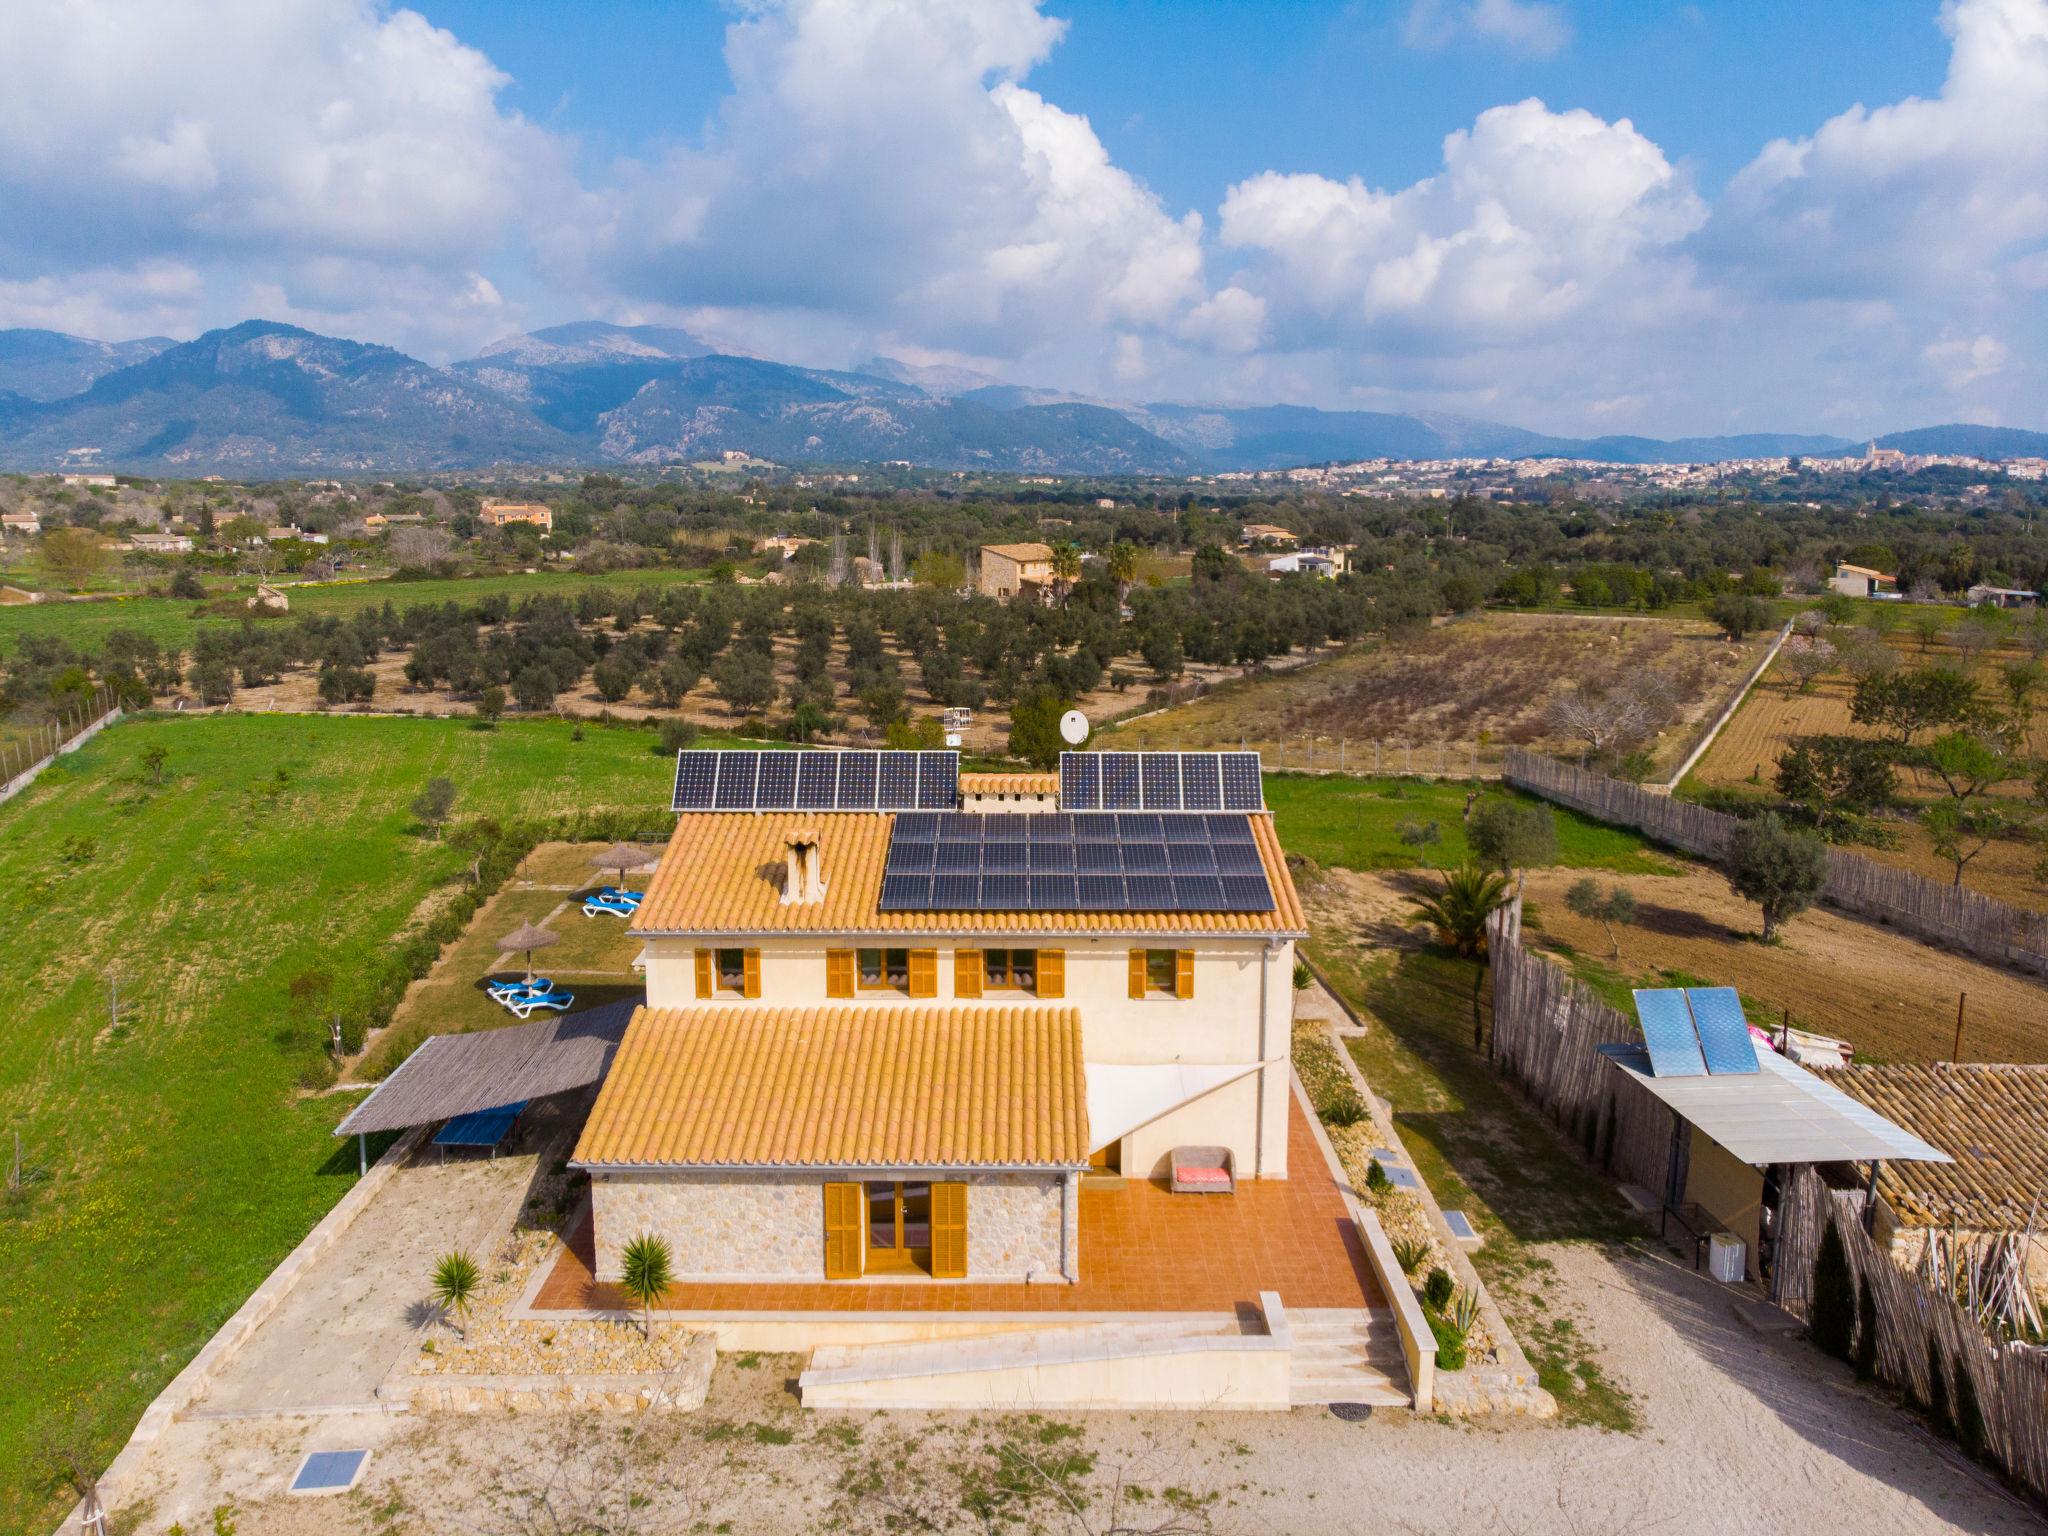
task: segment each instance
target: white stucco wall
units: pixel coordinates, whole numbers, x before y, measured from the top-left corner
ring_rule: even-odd
[[[947,1008],[957,1003],[953,949],[998,946],[1061,948],[1066,956],[1065,1002],[1081,1011],[1085,1063],[1126,1064],[1266,1065],[1252,1077],[1214,1092],[1132,1135],[1124,1147],[1126,1174],[1145,1176],[1162,1170],[1166,1151],[1179,1144],[1217,1144],[1231,1148],[1239,1176],[1286,1177],[1289,1042],[1294,945],[1287,941],[1267,949],[1262,939],[1153,937],[1142,939],[1020,935],[962,940],[804,935],[745,940],[761,952],[761,997],[755,1001],[724,993],[709,1001],[732,1007],[905,1005],[911,1001],[896,993],[864,993],[849,1002],[826,994],[826,949],[888,945],[939,949],[938,996],[916,1005]],[[1139,946],[1195,950],[1194,996],[1189,999],[1156,996],[1138,1000],[1128,997],[1128,951]],[[658,938],[649,940],[645,954],[648,1002],[657,1008],[701,1006],[695,994],[694,939]],[[1022,995],[986,992],[981,1001],[994,1002]]]
[[[651,1232],[667,1240],[677,1279],[768,1280],[824,1280],[823,1186],[828,1175],[814,1173],[649,1171],[592,1175],[597,1274],[606,1281],[619,1276],[623,1249],[637,1237]],[[968,1279],[987,1281],[1057,1281],[1073,1262],[1075,1233],[1068,1231],[1064,1180],[1058,1173],[928,1174],[968,1184]]]

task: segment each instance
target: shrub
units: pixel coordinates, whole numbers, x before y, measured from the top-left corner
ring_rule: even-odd
[[[1866,1275],[1861,1281],[1858,1304],[1860,1323],[1853,1362],[1856,1379],[1863,1382],[1873,1381],[1877,1373],[1877,1317],[1872,1286]]]
[[[1392,1253],[1404,1274],[1412,1276],[1428,1256],[1429,1248],[1425,1241],[1415,1238],[1394,1238],[1390,1244]]]
[[[1424,1314],[1437,1343],[1436,1365],[1438,1369],[1446,1371],[1459,1371],[1466,1365],[1466,1339],[1453,1323],[1432,1311]],[[1442,1274],[1440,1270],[1432,1273]]]
[[[699,728],[693,722],[679,719],[670,719],[663,722],[660,729],[659,738],[653,750],[657,755],[672,756],[693,746],[699,735]]]
[[[1811,1339],[1823,1352],[1845,1362],[1851,1359],[1856,1319],[1856,1297],[1846,1251],[1835,1223],[1830,1219],[1823,1234],[1814,1265],[1810,1326]]]
[[[1349,1127],[1357,1125],[1367,1118],[1367,1110],[1363,1101],[1355,1092],[1347,1090],[1335,1096],[1323,1110],[1320,1117],[1326,1124],[1338,1127]],[[1375,1159],[1370,1168],[1377,1169],[1379,1164]],[[1386,1177],[1382,1169],[1380,1175],[1383,1182]],[[1371,1188],[1371,1174],[1369,1169],[1368,1183]]]
[[[1448,1271],[1441,1267],[1431,1269],[1424,1283],[1423,1292],[1424,1303],[1431,1311],[1440,1313],[1447,1307],[1455,1292],[1455,1283]]]
[[[1369,1161],[1366,1176],[1366,1183],[1368,1190],[1375,1195],[1384,1195],[1392,1189],[1392,1181],[1376,1157]]]

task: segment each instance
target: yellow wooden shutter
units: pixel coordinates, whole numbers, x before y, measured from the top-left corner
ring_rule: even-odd
[[[1037,952],[1037,995],[1042,999],[1060,999],[1064,997],[1064,951],[1057,949],[1042,949]]]
[[[826,954],[827,973],[826,988],[828,997],[850,999],[855,996],[855,951],[848,949],[827,949]]]
[[[760,950],[756,948],[748,948],[743,951],[743,996],[751,999],[761,997],[760,957]]]
[[[937,951],[933,949],[913,949],[908,952],[909,970],[909,984],[908,995],[913,998],[935,998],[937,994]]]
[[[984,987],[983,951],[968,949],[955,949],[955,986],[956,998],[982,998]]]
[[[1175,997],[1190,1000],[1194,994],[1194,952],[1190,950],[1177,950],[1175,962]]]
[[[965,1278],[967,1273],[967,1185],[960,1182],[939,1182],[931,1185],[931,1272],[934,1278]]]
[[[1128,973],[1129,995],[1131,999],[1142,1000],[1147,994],[1147,951],[1141,948],[1134,948],[1129,953],[1129,969]]]
[[[827,1279],[847,1279],[860,1277],[862,1266],[862,1189],[858,1183],[827,1182],[823,1185],[825,1241],[825,1274]]]
[[[694,951],[695,962],[696,994],[699,999],[711,998],[714,993],[715,971],[715,951],[700,948]]]

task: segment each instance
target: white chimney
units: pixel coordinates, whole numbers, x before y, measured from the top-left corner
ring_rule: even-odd
[[[826,888],[822,877],[819,832],[813,825],[790,830],[785,836],[785,876],[781,900],[783,904],[814,904],[822,901]]]

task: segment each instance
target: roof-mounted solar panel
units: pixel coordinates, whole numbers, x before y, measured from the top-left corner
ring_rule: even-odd
[[[885,811],[915,809],[917,805],[917,754],[907,751],[887,751],[880,754],[878,787],[876,804],[878,809]]]
[[[987,911],[1024,911],[1030,909],[1029,877],[1023,874],[985,874],[981,877],[981,905]]]
[[[1076,752],[1062,752],[1060,760],[1061,787],[1059,803],[1062,810],[1071,811],[1093,810],[1100,807],[1102,790],[1100,758],[1095,754]]]
[[[808,810],[832,810],[836,805],[838,779],[842,754],[829,752],[798,753],[798,773],[796,808]]]
[[[1276,906],[1266,874],[1261,872],[1254,874],[1225,874],[1220,877],[1224,910],[1248,912],[1273,911]]]
[[[754,807],[759,810],[786,810],[795,808],[799,752],[778,750],[759,753],[760,767]]]
[[[1179,811],[1182,807],[1180,763],[1180,754],[1168,752],[1148,752],[1141,756],[1141,785],[1142,802],[1147,810]]]
[[[1258,873],[1263,878],[1263,863],[1256,845],[1249,843],[1212,845],[1211,851],[1216,861],[1217,870],[1225,874],[1247,874]]]
[[[1633,993],[1640,1023],[1652,1065],[1652,1075],[1659,1077],[1707,1076],[1707,1067],[1682,989],[1640,989]]]
[[[718,781],[714,804],[718,810],[754,810],[761,753],[749,751],[731,751],[719,753]]]
[[[1761,1069],[1738,994],[1734,988],[1686,988],[1685,996],[1690,1005],[1694,1024],[1708,1072],[1713,1075],[1758,1073]]]
[[[1141,754],[1121,752],[1100,754],[1103,760],[1103,785],[1102,806],[1108,810],[1137,810],[1142,804],[1140,777]]]
[[[954,811],[959,805],[958,775],[958,754],[954,752],[930,751],[918,754],[917,773],[917,804],[922,810]]]
[[[840,764],[834,808],[841,811],[869,811],[876,809],[876,783],[878,754],[870,751],[840,753]]]
[[[1183,808],[1190,811],[1213,811],[1221,808],[1221,764],[1215,753],[1185,753],[1181,760]]]
[[[929,874],[915,873],[889,873],[884,876],[879,904],[881,911],[910,911],[931,909],[934,877]]]
[[[679,752],[671,808],[675,810],[708,810],[713,806],[719,753],[686,750]]]
[[[1220,754],[1222,804],[1224,809],[1249,812],[1264,810],[1260,758],[1257,752],[1227,752]]]
[[[1211,911],[1223,909],[1225,905],[1223,888],[1220,878],[1213,874],[1185,874],[1177,873],[1172,876],[1176,911]]]

